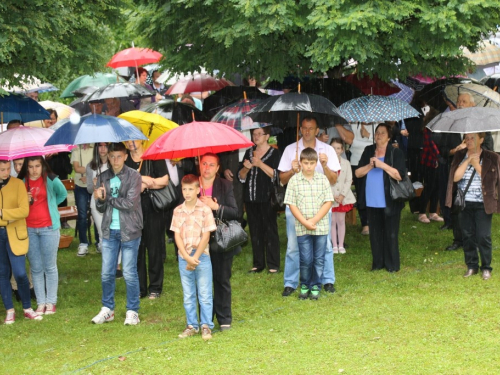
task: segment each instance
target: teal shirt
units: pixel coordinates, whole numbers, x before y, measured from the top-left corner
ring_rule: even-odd
[[[116,176],[114,176],[110,181],[110,188],[111,196],[115,198],[117,198],[121,184],[121,180]],[[110,226],[110,229],[116,230],[120,230],[119,211],[118,209],[114,208],[113,209],[112,214],[112,218]]]

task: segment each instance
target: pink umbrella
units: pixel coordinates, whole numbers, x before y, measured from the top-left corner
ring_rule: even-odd
[[[191,122],[174,129],[162,135],[147,149],[143,155],[143,159],[150,159],[154,160],[165,159],[173,159],[189,157],[198,157],[207,153],[219,153],[253,146],[252,142],[239,132],[226,125],[212,122]]]
[[[13,160],[26,157],[52,154],[60,152],[68,152],[76,146],[70,145],[62,145],[44,146],[44,145],[54,132],[53,130],[44,128],[36,128],[21,126],[20,127],[8,130],[0,134],[0,160]]]
[[[187,77],[180,80],[174,84],[167,90],[166,95],[181,94],[194,92],[217,91],[227,86],[234,86],[233,83],[223,78],[219,79],[203,73],[201,74],[197,73]]]

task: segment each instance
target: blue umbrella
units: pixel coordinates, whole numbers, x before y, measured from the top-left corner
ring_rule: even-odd
[[[50,115],[45,108],[44,108],[36,101],[23,95],[11,93],[0,97],[0,124],[6,123],[12,120],[20,120],[23,122],[27,122],[46,119],[50,119]]]
[[[407,103],[399,99],[385,96],[371,95],[350,100],[340,106],[340,110],[344,118],[351,122],[364,122],[368,123],[372,122],[395,121],[399,121],[406,118],[418,117],[419,113],[411,106]]]
[[[103,142],[121,142],[131,140],[147,140],[147,138],[142,132],[129,122],[120,118],[105,115],[89,114],[75,119],[71,117],[60,122],[60,125],[53,135],[46,142],[45,146],[61,144],[72,144],[76,145]]]

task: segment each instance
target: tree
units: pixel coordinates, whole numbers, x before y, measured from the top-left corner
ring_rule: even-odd
[[[357,61],[359,71],[371,74],[376,73],[384,79],[422,73],[433,77],[464,73],[470,66],[470,61],[461,56],[461,45],[476,51],[478,41],[496,29],[500,14],[500,2],[496,0],[258,0],[174,0],[167,2],[160,0],[137,0],[138,9],[131,19],[130,26],[148,42],[150,47],[165,52],[164,66],[178,73],[196,70],[203,65],[209,72],[216,69],[228,73],[238,72],[258,76],[269,76],[274,79],[281,79],[289,74],[304,75],[311,69],[317,72],[335,72],[351,59]]]
[[[0,22],[1,26],[0,37],[0,86],[8,81],[11,86],[18,84],[22,76],[35,76],[41,80],[55,83],[63,81],[67,83],[69,78],[102,70],[114,51],[114,38],[109,26],[120,21],[120,8],[124,2],[119,0],[4,0],[0,4]]]

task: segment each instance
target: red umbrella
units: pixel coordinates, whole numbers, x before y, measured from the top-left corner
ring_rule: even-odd
[[[174,84],[168,89],[166,93],[167,95],[188,93],[195,92],[213,91],[217,91],[227,86],[234,86],[233,83],[223,78],[219,79],[203,73],[201,74],[197,73],[193,75],[180,80]]]
[[[144,153],[142,157],[144,159],[158,160],[163,159],[173,159],[189,157],[198,157],[207,153],[219,153],[253,146],[253,143],[240,133],[227,125],[211,122],[191,122],[169,131],[158,138]]]
[[[371,79],[367,74],[360,78],[358,78],[356,74],[352,74],[342,79],[358,87],[361,91],[367,95],[381,95],[386,96],[397,93],[402,90],[401,89],[389,83],[383,81],[375,74]]]
[[[162,58],[162,54],[156,51],[146,48],[137,48],[133,47],[121,51],[115,54],[107,64],[106,66],[113,68],[126,67],[135,67],[141,65],[158,62]]]

